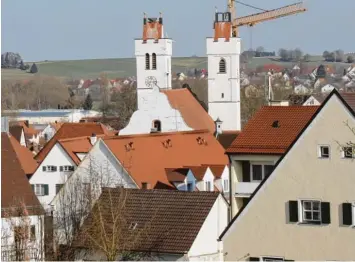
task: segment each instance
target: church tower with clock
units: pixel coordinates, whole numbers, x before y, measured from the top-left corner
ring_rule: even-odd
[[[231,13],[229,12],[222,13],[216,12],[215,14],[214,29],[214,37],[207,38],[206,42],[207,46],[208,68],[208,112],[214,121],[220,120],[222,122],[221,127],[222,131],[237,131],[241,130],[240,88],[240,55],[241,47],[240,38],[232,35]]]
[[[164,38],[163,25],[163,19],[161,13],[159,18],[148,18],[144,14],[143,23],[143,37],[139,39],[135,39],[135,50],[137,74],[137,91],[138,109],[142,108],[146,97],[152,90],[162,90],[171,89],[171,68],[172,46],[172,39]]]

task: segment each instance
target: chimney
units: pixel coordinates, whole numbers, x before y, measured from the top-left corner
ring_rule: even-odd
[[[90,138],[90,141],[93,146],[96,142],[97,140],[97,139],[96,135],[97,134],[93,133]]]
[[[214,121],[215,125],[215,136],[218,137],[218,135],[222,134],[222,125],[223,121],[222,121],[218,118]]]

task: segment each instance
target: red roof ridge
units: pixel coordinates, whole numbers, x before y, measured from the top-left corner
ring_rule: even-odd
[[[208,129],[203,129],[201,130],[180,131],[166,132],[156,133],[138,134],[130,135],[126,135],[110,136],[104,139],[105,140],[120,139],[124,139],[142,137],[163,136],[178,135],[197,134],[205,134],[210,133]]]
[[[81,137],[65,138],[59,139],[56,141],[61,142],[69,142],[73,141],[82,140],[88,139],[92,136],[79,136]],[[101,138],[106,136],[108,135],[100,134],[98,135],[96,135],[96,137]]]

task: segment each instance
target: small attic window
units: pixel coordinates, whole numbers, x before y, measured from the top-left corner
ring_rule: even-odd
[[[279,128],[280,126],[279,122],[280,121],[276,120],[272,123],[272,127],[275,128]]]
[[[129,227],[129,230],[135,230],[138,224],[139,223],[132,222]]]

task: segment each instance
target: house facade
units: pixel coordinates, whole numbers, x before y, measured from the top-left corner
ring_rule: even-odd
[[[353,187],[355,183],[354,170],[354,147],[347,143],[354,140],[354,135],[351,129],[355,124],[355,113],[337,92],[333,91],[328,98],[294,140],[283,157],[277,161],[274,171],[259,185],[248,203],[233,219],[220,238],[223,244],[224,260],[248,260],[252,261],[281,260],[347,261],[355,259],[355,251],[353,247],[355,242],[354,226],[355,198],[355,192]]]

